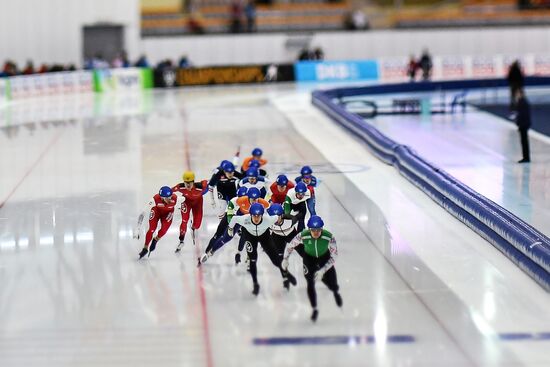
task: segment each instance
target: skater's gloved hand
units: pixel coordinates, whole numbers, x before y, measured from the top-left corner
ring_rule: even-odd
[[[239,252],[235,254],[235,264],[238,265],[241,261],[241,255]]]
[[[228,227],[227,230],[228,235],[231,237],[233,237],[234,233],[234,229],[230,227]]]
[[[284,271],[287,271],[288,269],[289,263],[288,259],[284,258],[281,263],[281,266]]]

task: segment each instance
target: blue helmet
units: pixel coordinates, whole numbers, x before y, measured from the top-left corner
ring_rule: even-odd
[[[313,171],[312,171],[311,167],[306,165],[302,167],[300,172],[302,176],[309,176],[311,175]]]
[[[321,217],[317,216],[318,215],[314,215],[310,217],[307,223],[307,227],[311,229],[319,229],[324,227],[324,223]]]
[[[263,152],[261,148],[254,148],[252,151],[252,156],[262,156],[263,154]]]
[[[219,167],[223,169],[224,165],[228,163],[230,163],[230,161],[226,160],[222,160],[219,166]]]
[[[243,186],[244,187],[240,187],[237,191],[237,196],[239,197],[246,196],[248,191],[248,189],[247,188]]]
[[[252,177],[257,178],[259,176],[259,172],[257,168],[251,167],[246,172],[246,176],[248,177]]]
[[[249,211],[250,215],[263,215],[264,213],[264,208],[262,204],[258,203],[255,203],[251,205]]]
[[[259,199],[261,196],[261,194],[259,189],[255,187],[252,187],[248,189],[247,194],[248,198],[253,199]]]
[[[253,167],[258,168],[260,167],[260,162],[256,159],[252,159],[249,164],[249,167]]]
[[[295,191],[296,193],[300,193],[305,194],[307,190],[307,187],[305,183],[301,182],[298,182],[295,187]]]
[[[225,161],[225,163],[221,165],[222,170],[226,172],[233,172],[235,171],[235,167],[233,163],[228,161]]]
[[[277,185],[284,186],[286,186],[288,183],[288,179],[286,175],[279,175],[276,180]]]
[[[284,210],[281,204],[275,203],[273,203],[267,210],[268,214],[272,216],[277,215],[277,216],[282,215],[284,214]]]
[[[159,193],[160,196],[165,198],[167,197],[171,197],[172,193],[172,189],[171,188],[167,186],[164,186],[160,188]]]

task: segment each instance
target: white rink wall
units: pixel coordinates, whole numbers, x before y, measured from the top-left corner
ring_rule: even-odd
[[[523,28],[450,29],[424,30],[389,30],[361,32],[324,32],[310,35],[304,34],[291,35],[280,33],[274,34],[205,36],[199,37],[167,37],[142,39],[142,49],[153,63],[166,58],[176,58],[185,53],[196,66],[266,63],[290,63],[295,61],[300,48],[291,46],[307,40],[313,48],[319,46],[324,50],[326,60],[353,60],[409,56],[413,54],[418,57],[423,48],[428,48],[432,55],[439,56],[446,55],[461,56],[484,55],[488,56],[497,55],[547,54],[550,49],[550,27],[527,27]]]

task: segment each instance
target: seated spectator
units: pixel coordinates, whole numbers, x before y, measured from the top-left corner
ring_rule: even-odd
[[[33,62],[30,60],[28,60],[26,65],[22,72],[23,75],[27,75],[34,74],[35,72]]]
[[[128,59],[126,51],[123,50],[118,54],[112,62],[112,67],[117,68],[126,68],[130,66],[130,63]]]
[[[172,60],[168,59],[165,59],[158,63],[155,69],[158,70],[162,70],[174,68]]]
[[[344,22],[345,28],[351,30],[365,30],[370,28],[367,18],[365,14],[361,8],[357,8],[346,15]]]
[[[247,22],[247,32],[255,32],[256,30],[256,12],[255,1],[253,0],[249,0],[246,5],[244,10]]]
[[[16,64],[12,61],[11,60],[7,60],[4,65],[2,73],[5,76],[13,76],[18,75],[19,72],[18,72]]]
[[[57,72],[64,71],[64,66],[60,64],[55,64],[51,66],[48,71],[51,72]]]
[[[185,55],[183,55],[180,59],[178,64],[179,68],[187,68],[191,67],[191,63],[189,61],[188,57]]]
[[[195,34],[204,34],[205,32],[204,27],[200,19],[195,13],[190,13],[188,19],[187,26],[190,33]]]
[[[150,66],[150,65],[145,55],[141,55],[137,62],[136,62],[135,66],[138,67],[145,68],[149,68]]]
[[[114,68],[122,68],[123,66],[123,61],[120,55],[117,55],[113,60],[111,63],[111,66]]]
[[[320,60],[320,61],[324,60],[324,54],[323,50],[319,47],[317,47],[313,52],[314,60]]]
[[[238,33],[242,32],[242,28],[243,8],[241,2],[241,0],[234,0],[231,2],[230,9],[231,21],[230,28],[230,32],[233,33]]]
[[[43,63],[43,65],[42,63],[37,71],[37,73],[44,74],[42,73],[47,73],[49,70],[47,64]]]
[[[90,69],[105,69],[109,68],[109,63],[103,58],[102,54],[98,53],[92,59],[88,61],[86,66]]]

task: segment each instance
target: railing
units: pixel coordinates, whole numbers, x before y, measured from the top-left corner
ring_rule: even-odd
[[[477,80],[438,82],[429,82],[418,84],[400,84],[355,88],[345,88],[320,91],[315,91],[312,96],[312,102],[334,120],[365,142],[375,156],[384,162],[393,166],[406,178],[451,214],[461,221],[498,249],[546,290],[550,292],[550,239],[540,232],[511,213],[459,181],[415,152],[407,146],[394,141],[366,122],[359,116],[347,110],[338,102],[340,98],[371,94],[490,88],[507,86],[503,79]],[[550,77],[530,77],[526,79],[526,86],[542,85],[550,86]]]

